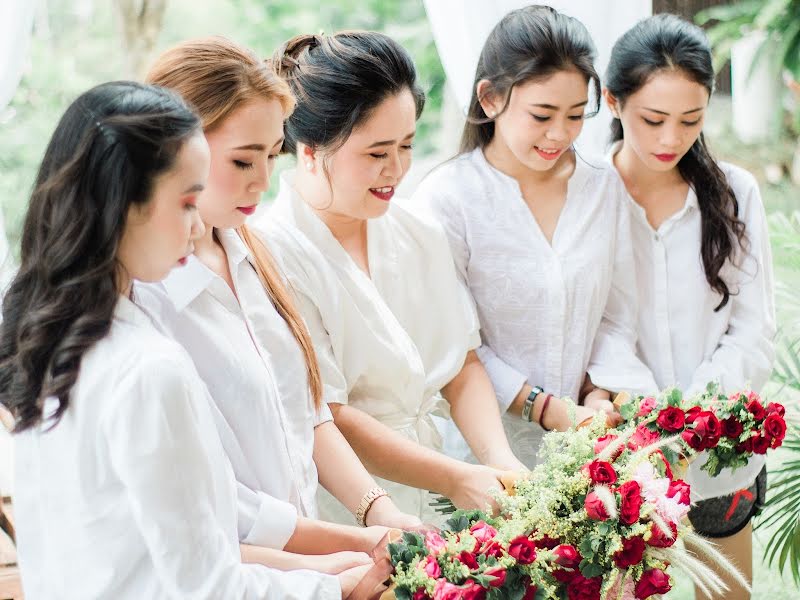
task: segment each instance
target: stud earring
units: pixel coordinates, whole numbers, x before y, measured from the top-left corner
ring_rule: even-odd
[[[307,170],[311,171],[313,167],[313,163],[309,161],[310,162],[306,162],[306,166]]]

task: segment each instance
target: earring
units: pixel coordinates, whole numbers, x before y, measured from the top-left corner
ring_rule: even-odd
[[[311,171],[313,167],[313,163],[309,161],[305,163],[307,170]]]

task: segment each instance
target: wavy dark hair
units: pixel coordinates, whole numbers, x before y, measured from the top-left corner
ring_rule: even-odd
[[[477,85],[481,80],[488,80],[490,85],[484,96],[490,93],[504,98],[504,106],[498,114],[502,114],[508,107],[513,88],[524,83],[545,79],[560,71],[575,70],[585,77],[587,82],[592,84],[595,95],[595,110],[587,116],[593,116],[599,110],[601,95],[600,79],[594,67],[596,52],[592,39],[586,28],[579,20],[560,13],[551,7],[542,5],[531,5],[510,12],[492,29],[481,52],[473,84],[472,94],[462,135],[460,149],[462,153],[486,146],[494,136],[494,119],[487,116],[480,103],[483,98],[478,96]]]
[[[47,147],[30,199],[22,234],[20,267],[3,300],[0,333],[0,400],[15,417],[15,433],[42,424],[44,400],[54,398],[59,403],[52,417],[55,426],[67,409],[83,355],[109,332],[124,273],[116,255],[130,207],[148,203],[156,177],[170,169],[184,141],[200,130],[200,121],[178,95],[162,88],[124,81],[101,84],[78,97],[64,113]]]
[[[709,43],[705,33],[697,26],[671,14],[660,14],[643,20],[620,37],[613,47],[606,75],[606,87],[622,106],[628,98],[648,82],[654,74],[663,71],[678,70],[713,93],[715,80]],[[697,197],[702,220],[701,239],[701,255],[708,285],[723,297],[715,311],[726,305],[732,293],[720,273],[727,260],[735,258],[737,243],[741,249],[745,247],[745,224],[738,218],[739,210],[738,201],[724,174],[711,154],[702,133],[677,165],[680,174],[693,189]],[[611,124],[611,142],[625,138],[621,120],[614,118]]]
[[[278,73],[288,82],[297,102],[295,109],[285,124],[284,152],[295,154],[298,141],[314,149],[334,151],[344,144],[355,128],[364,123],[383,100],[408,89],[414,98],[417,119],[424,108],[425,96],[417,81],[416,69],[407,51],[393,39],[381,33],[366,31],[345,31],[330,35],[300,35],[290,39],[276,50],[272,62]]]

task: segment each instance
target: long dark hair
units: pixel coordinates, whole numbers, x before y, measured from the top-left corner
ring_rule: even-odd
[[[415,100],[417,118],[423,110],[425,97],[417,82],[416,70],[411,58],[405,49],[391,38],[381,33],[365,31],[343,31],[330,36],[316,35],[302,35],[294,37],[278,48],[273,57],[273,63],[279,74],[286,79],[297,101],[296,108],[286,122],[284,152],[295,153],[298,141],[315,149],[335,151],[348,139],[352,131],[368,119],[372,111],[385,99],[408,89]]]
[[[69,406],[69,395],[77,378],[83,355],[108,333],[119,294],[121,267],[116,257],[130,206],[148,203],[156,177],[170,169],[184,141],[200,129],[200,120],[175,93],[157,87],[124,81],[101,84],[78,97],[63,115],[48,145],[35,182],[23,228],[21,244],[21,265],[3,300],[0,333],[0,400],[14,415],[17,433],[42,423],[44,400],[55,398],[59,404],[52,416],[55,425]]]
[[[489,80],[490,86],[486,93],[494,94],[505,99],[500,115],[507,109],[512,91],[515,86],[529,82],[544,79],[561,70],[576,70],[592,83],[595,96],[595,106],[591,116],[600,109],[600,79],[593,65],[596,55],[595,46],[585,26],[576,19],[565,15],[548,6],[531,5],[510,12],[494,27],[483,46],[477,66],[467,118],[461,138],[460,152],[468,152],[478,147],[483,148],[492,140],[494,133],[494,119],[487,116],[479,102],[484,98],[478,97],[477,86],[481,80]]]
[[[704,86],[711,95],[714,88],[714,75],[711,52],[707,38],[700,28],[674,15],[660,14],[641,21],[622,36],[613,47],[606,76],[606,87],[622,106],[628,97],[640,89],[657,71],[678,69],[692,80]],[[745,225],[738,217],[738,202],[724,174],[712,156],[701,133],[687,153],[682,157],[677,166],[682,177],[694,189],[702,219],[701,252],[706,278],[711,288],[721,295],[722,299],[715,311],[726,305],[732,292],[719,274],[727,260],[734,258],[736,242],[743,249],[745,242]],[[611,141],[617,141],[625,138],[621,120],[614,118],[611,125]]]

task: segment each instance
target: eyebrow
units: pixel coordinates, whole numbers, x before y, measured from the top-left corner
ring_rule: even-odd
[[[182,193],[185,195],[197,193],[203,191],[205,187],[203,184],[197,183],[196,183]]]
[[[235,147],[234,150],[245,150],[266,151],[266,146],[257,143],[255,144],[251,144]]]
[[[560,107],[554,105],[548,104],[533,103],[529,106],[539,107],[551,110],[558,110]],[[569,107],[569,109],[572,109],[584,106],[588,103],[588,98],[587,100],[580,102]]]
[[[372,144],[367,148],[370,149],[376,147],[394,144],[396,140],[386,140],[384,141],[380,141]],[[403,138],[403,141],[407,140],[414,137],[417,131],[412,132]]]
[[[669,116],[670,113],[650,108],[646,107],[643,107],[644,109],[655,113],[660,114],[667,116]],[[703,110],[704,107],[699,107],[683,112],[684,115],[694,113]]]

